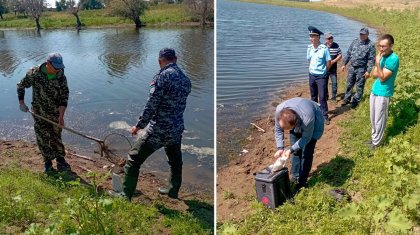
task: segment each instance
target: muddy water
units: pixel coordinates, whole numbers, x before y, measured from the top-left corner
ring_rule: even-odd
[[[308,73],[308,63],[306,59],[306,52],[309,41],[307,26],[313,25],[325,33],[329,31],[333,33],[335,43],[336,41],[345,53],[352,40],[358,37],[359,30],[366,25],[337,15],[322,12],[268,5],[219,0],[217,15],[217,137],[217,153],[218,167],[228,163],[229,156],[238,156],[241,151],[241,140],[245,138],[247,130],[252,122],[267,110],[268,106],[273,102],[273,97],[277,97],[283,91],[292,89],[295,84],[307,81]],[[371,39],[375,39],[375,31],[371,29]]]
[[[43,31],[39,34],[32,31],[0,31],[0,140],[20,139],[34,141],[33,120],[29,115],[19,111],[16,92],[16,85],[24,76],[28,68],[43,63],[48,53],[56,51],[62,54],[66,68],[65,72],[70,90],[70,99],[65,118],[67,126],[86,134],[101,138],[112,132],[123,133],[132,143],[135,139],[129,135],[128,128],[135,124],[147,100],[149,89],[149,83],[159,68],[157,57],[159,50],[164,47],[174,47],[178,53],[178,63],[192,81],[193,86],[185,114],[185,130],[183,144],[185,181],[192,184],[209,186],[213,185],[213,161],[214,157],[213,140],[213,30],[197,28],[160,28],[158,29],[142,29],[138,31],[131,29],[92,29],[81,31],[65,30]],[[143,170],[154,172],[162,177],[167,177],[168,167],[164,151],[158,151],[146,161]],[[68,132],[63,131],[63,141],[71,148],[83,153],[93,153],[96,144]],[[27,89],[25,102],[30,105],[31,91]]]

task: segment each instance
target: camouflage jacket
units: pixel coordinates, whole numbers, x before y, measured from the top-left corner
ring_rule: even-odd
[[[17,92],[19,100],[24,100],[25,88],[30,88],[31,86],[33,91],[32,94],[32,106],[35,112],[46,116],[50,115],[54,116],[58,115],[58,106],[64,106],[66,107],[68,103],[69,91],[66,77],[63,70],[60,71],[55,79],[50,80],[47,78],[47,74],[41,71],[42,66],[45,66],[45,63],[37,67],[32,68],[28,71],[26,75],[17,85]]]
[[[165,142],[176,142],[181,136],[184,129],[184,125],[183,114],[186,107],[186,103],[187,97],[191,91],[191,82],[175,63],[170,63],[159,71],[150,84],[149,98],[136,126],[142,129],[147,127],[147,132],[161,140],[165,140]]]
[[[376,51],[374,43],[369,39],[365,40],[367,41],[362,41],[358,38],[354,40],[353,41],[347,51],[346,55],[344,56],[343,63],[345,66],[349,61],[351,66],[356,67],[363,67],[367,66],[367,72],[371,72],[375,63],[375,59]]]

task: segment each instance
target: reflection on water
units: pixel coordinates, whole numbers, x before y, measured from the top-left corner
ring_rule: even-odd
[[[218,0],[217,23],[217,106],[218,166],[225,164],[231,152],[239,154],[240,150],[240,140],[244,138],[248,125],[266,111],[274,94],[278,95],[285,89],[292,89],[297,82],[306,82],[308,75],[308,63],[306,59],[306,52],[307,46],[310,42],[307,27],[312,24],[324,32],[331,31],[335,40],[340,46],[344,53],[353,39],[357,37],[362,24],[337,15],[315,11],[274,6],[268,5]],[[375,33],[372,29],[371,38],[375,39]]]
[[[192,28],[140,29],[94,29],[77,32],[69,30],[42,31],[38,34],[32,30],[0,31],[0,139],[21,139],[34,141],[33,121],[30,116],[19,111],[16,92],[16,84],[22,79],[29,68],[42,63],[50,52],[56,51],[62,53],[70,91],[69,105],[65,115],[66,126],[92,136],[103,138],[110,133],[114,132],[126,135],[131,142],[135,141],[127,127],[135,125],[148,97],[149,83],[159,70],[158,59],[158,51],[164,47],[174,47],[178,54],[178,63],[193,83],[192,92],[188,99],[185,115],[184,152],[184,164],[187,177],[184,182],[208,186],[213,185],[213,106],[213,29]],[[96,144],[71,133],[63,131],[63,141],[73,149],[91,153],[96,148]],[[159,151],[146,161],[145,169],[167,172],[166,157],[164,151]],[[25,100],[29,104],[32,90],[27,90]]]

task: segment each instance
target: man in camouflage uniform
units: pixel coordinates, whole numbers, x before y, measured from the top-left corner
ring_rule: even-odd
[[[64,74],[64,66],[62,57],[58,52],[49,54],[46,62],[37,67],[30,69],[25,76],[17,85],[17,92],[21,111],[28,112],[29,110],[24,101],[25,89],[32,87],[32,111],[36,114],[40,115],[57,123],[64,126],[64,114],[68,103],[69,91],[66,77]],[[61,133],[62,129],[43,120],[34,116],[34,126],[37,144],[40,151],[44,159],[45,166],[44,171],[47,173],[54,171],[52,160],[56,159],[57,165],[57,169],[60,171],[70,170],[70,166],[65,160],[65,150],[61,138]]]
[[[354,108],[358,105],[363,95],[363,92],[366,79],[369,77],[375,63],[375,58],[376,52],[374,43],[369,39],[369,32],[367,28],[362,28],[360,31],[360,38],[353,41],[350,46],[343,60],[343,65],[341,69],[344,71],[346,65],[350,62],[348,69],[348,75],[346,83],[346,91],[342,106],[346,105],[351,103],[351,107]],[[351,101],[353,87],[356,83],[356,93]]]
[[[136,126],[132,128],[131,132],[135,136],[140,129],[145,129],[144,135],[139,138],[128,154],[128,160],[124,168],[125,174],[123,185],[123,195],[131,200],[136,188],[140,166],[152,153],[164,146],[171,172],[168,188],[159,188],[159,193],[167,195],[172,198],[177,198],[182,180],[182,165],[181,140],[184,127],[183,113],[186,107],[186,103],[187,97],[191,91],[191,82],[176,64],[177,58],[174,49],[168,48],[164,48],[159,53],[159,60],[160,70],[150,84],[149,98]]]

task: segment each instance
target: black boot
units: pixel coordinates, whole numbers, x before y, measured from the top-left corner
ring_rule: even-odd
[[[58,157],[56,158],[57,166],[57,170],[60,171],[71,171],[71,167],[70,166],[66,161],[64,157]]]
[[[52,161],[50,160],[46,161],[45,160],[44,167],[44,173],[49,174],[55,172],[55,169],[53,167]]]
[[[168,197],[176,199],[178,198],[178,193],[180,189],[182,182],[182,169],[180,172],[179,170],[176,172],[172,172],[169,181],[169,186],[165,188],[166,187],[160,187],[158,190],[160,194],[168,195]]]
[[[131,199],[133,196],[135,192],[138,179],[138,177],[134,177],[125,175],[123,183],[123,193],[125,197],[127,197],[131,202]]]

